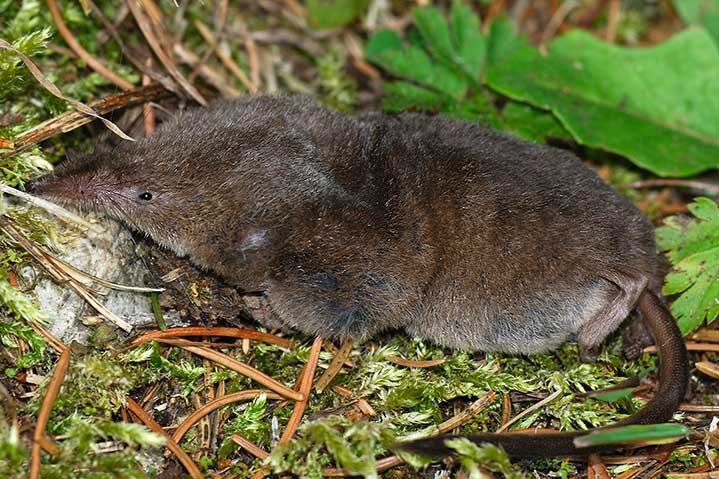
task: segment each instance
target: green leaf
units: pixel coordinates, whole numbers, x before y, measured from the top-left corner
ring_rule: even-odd
[[[651,425],[634,425],[595,431],[583,436],[574,439],[575,446],[582,448],[610,444],[625,444],[629,443],[656,444],[661,444],[673,442],[690,434],[692,430],[681,424],[655,424]]]
[[[457,54],[455,58],[455,62],[474,83],[479,84],[479,80],[484,62],[486,53],[485,39],[480,30],[480,22],[478,17],[472,14],[472,10],[460,1],[454,1],[451,12],[452,32],[455,47]]]
[[[635,388],[630,387],[628,388],[616,389],[612,390],[599,394],[593,394],[592,398],[611,403],[617,402],[624,399],[630,399]]]
[[[657,228],[657,242],[661,250],[668,251],[667,255],[674,266],[674,270],[667,276],[663,291],[665,295],[681,294],[672,305],[672,313],[677,319],[680,330],[685,335],[707,322],[711,322],[719,316],[719,209],[716,203],[707,198],[698,198],[688,207],[696,218],[688,221],[676,216],[665,220],[666,227]]]
[[[366,47],[365,55],[369,60],[381,65],[391,73],[399,77],[408,79],[455,98],[461,98],[466,94],[467,82],[460,76],[451,71],[447,66],[433,63],[430,58],[422,49],[412,46],[403,44],[395,32],[387,30],[383,30],[373,35]]]
[[[719,51],[705,31],[700,29],[690,29],[655,47],[632,49],[607,44],[587,33],[577,30],[554,40],[548,46],[549,53],[544,56],[537,50],[509,44],[491,53],[486,75],[486,84],[502,94],[552,111],[576,140],[583,144],[624,155],[634,163],[661,176],[686,176],[719,166]]]
[[[310,24],[317,29],[325,29],[338,28],[346,25],[350,23],[363,13],[367,8],[369,0],[307,0],[307,11]]]
[[[717,45],[719,45],[719,0],[674,0],[673,3],[675,8],[681,17],[687,24],[694,25],[701,25],[709,31]]]
[[[553,138],[567,140],[571,140],[571,136],[568,133],[551,113],[531,106],[527,104],[514,101],[509,101],[502,111],[502,129],[510,132],[524,139],[538,143],[545,143],[547,138]]]

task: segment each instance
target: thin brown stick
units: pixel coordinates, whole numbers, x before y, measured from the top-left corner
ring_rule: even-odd
[[[617,30],[621,17],[621,0],[610,0],[609,4],[607,25],[606,29],[605,40],[609,43],[615,43],[616,39]]]
[[[675,186],[684,187],[703,190],[717,194],[719,194],[719,185],[717,184],[693,180],[671,179],[652,179],[650,180],[643,180],[634,182],[629,185],[632,188],[637,189],[658,187],[671,186]]]
[[[253,38],[249,31],[248,31],[244,39],[244,43],[248,58],[248,65],[250,70],[252,82],[256,92],[261,88],[261,71],[258,51]]]
[[[235,97],[242,95],[239,90],[227,82],[225,77],[210,67],[204,64],[200,58],[193,52],[189,50],[179,43],[174,44],[174,52],[178,57],[181,62],[196,68],[197,73],[205,79],[209,83],[219,90],[225,96]]]
[[[179,443],[190,428],[194,426],[200,419],[214,411],[226,405],[255,398],[263,393],[270,399],[276,400],[283,399],[283,397],[273,392],[256,389],[237,392],[225,395],[207,403],[195,411],[180,424],[172,435],[172,439]]]
[[[126,3],[129,7],[132,14],[145,38],[155,54],[168,72],[183,89],[187,93],[197,102],[206,107],[207,103],[194,86],[186,80],[170,55],[171,51],[168,42],[161,42],[161,39],[165,37],[164,30],[157,16],[157,9],[155,5],[148,0],[139,0],[145,8],[156,15],[152,20],[138,2],[134,1],[130,1]],[[162,43],[166,44],[164,48]]]
[[[719,344],[710,343],[706,343],[686,342],[686,347],[688,351],[698,351],[715,352],[719,352]],[[644,348],[642,352],[656,354],[656,346],[652,345]]]
[[[203,337],[226,337],[255,340],[277,345],[288,349],[292,349],[296,348],[296,344],[289,340],[270,334],[244,328],[226,327],[217,327],[209,328],[199,326],[195,327],[189,327],[175,328],[164,331],[154,331],[143,335],[133,340],[131,345],[135,346],[152,340],[161,339],[198,336]]]
[[[329,384],[340,371],[352,348],[353,342],[349,340],[344,341],[339,349],[334,356],[328,367],[316,382],[315,387],[320,394]]]
[[[55,0],[45,0],[57,29],[67,44],[88,66],[120,88],[126,91],[134,89],[134,85],[118,75],[104,65],[83,48],[77,40],[64,22]]]
[[[181,340],[161,339],[157,339],[158,342],[174,345],[199,356],[216,362],[253,380],[288,399],[297,401],[301,401],[305,399],[302,393],[293,390],[258,370],[221,352],[215,351],[209,348],[193,346],[189,345]]]
[[[387,356],[386,359],[389,362],[398,365],[406,367],[419,368],[427,368],[443,364],[447,359],[426,360],[422,361],[418,360],[410,360],[396,356]]]
[[[145,128],[145,132],[147,136],[154,134],[156,131],[156,120],[154,110],[152,104],[148,102],[143,105],[143,113]],[[152,78],[146,74],[143,74],[142,79],[142,85],[145,86],[149,85],[152,81]],[[148,56],[145,61],[145,63],[148,68],[152,66],[152,57]]]
[[[470,420],[495,399],[496,393],[490,390],[486,395],[477,400],[462,412],[443,422],[429,435],[434,436],[446,433]],[[397,456],[393,455],[378,460],[376,464],[376,470],[379,472],[386,470],[401,464],[403,460]],[[323,470],[323,475],[327,477],[345,477],[353,475],[342,468],[327,468]]]
[[[505,431],[510,426],[532,412],[542,407],[546,404],[552,401],[558,397],[563,392],[560,390],[558,390],[548,396],[544,399],[536,403],[524,410],[509,421],[501,426],[496,432],[499,433]]]
[[[589,471],[592,475],[598,479],[610,479],[609,474],[599,455],[595,454],[590,454],[588,461],[588,467]]]
[[[253,455],[261,460],[265,460],[270,454],[264,450],[245,438],[238,434],[234,434],[230,437],[234,442]]]
[[[318,337],[314,340],[308,361],[299,380],[299,390],[304,398],[296,403],[291,416],[285,429],[279,441],[280,444],[284,444],[292,438],[300,423],[301,419],[310,397],[314,375],[317,365],[322,345],[322,338]]]
[[[376,471],[381,472],[397,466],[404,462],[400,457],[392,455],[381,459],[376,462]],[[342,468],[325,468],[322,473],[324,477],[354,477],[355,475],[348,472]]]
[[[194,462],[170,436],[166,431],[147,414],[141,406],[134,401],[130,396],[126,398],[128,409],[134,414],[148,427],[155,432],[164,436],[167,440],[167,448],[173,452],[186,469],[190,476],[194,479],[203,479],[204,477],[198,467]]]
[[[701,413],[714,414],[719,413],[719,406],[711,405],[705,405],[683,404],[678,405],[678,410],[686,412]]]
[[[94,120],[95,118],[77,110],[72,110],[63,113],[36,126],[22,133],[15,141],[15,149],[2,155],[1,159],[6,159],[28,149],[36,144],[60,133],[67,133]],[[99,115],[103,115],[121,108],[159,99],[168,96],[172,93],[156,83],[146,87],[140,87],[130,91],[111,95],[99,100],[89,103],[89,107]]]
[[[145,75],[164,86],[168,90],[174,92],[179,95],[181,90],[171,77],[144,62],[143,57],[137,50],[131,46],[126,45],[122,40],[115,26],[105,15],[103,11],[91,0],[87,0],[94,15],[99,19],[105,28],[119,46],[123,56],[129,60],[137,69]],[[127,8],[123,7],[127,13]],[[122,20],[120,18],[115,20]]]
[[[221,48],[210,29],[198,20],[193,23],[200,34],[228,70],[252,93],[256,93],[257,89],[235,61]]]
[[[45,397],[39,410],[35,429],[33,435],[33,444],[31,450],[31,461],[29,475],[29,479],[37,479],[40,477],[41,457],[41,446],[55,399],[60,389],[69,365],[71,354],[71,350],[67,348],[62,351],[54,372],[53,377],[48,387]]]

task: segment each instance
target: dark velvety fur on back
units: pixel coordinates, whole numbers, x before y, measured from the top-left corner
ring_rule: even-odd
[[[601,344],[634,307],[656,270],[652,227],[638,211],[570,153],[522,141],[477,124],[416,114],[345,116],[324,109],[308,98],[263,96],[223,102],[179,115],[150,138],[68,162],[35,187],[37,191],[66,203],[104,211],[244,289],[265,292],[274,316],[273,324],[333,339],[365,339],[384,329],[398,328],[453,348],[529,353],[547,351],[577,335],[584,358],[595,357]]]

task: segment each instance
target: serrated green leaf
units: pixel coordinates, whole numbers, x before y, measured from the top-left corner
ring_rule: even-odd
[[[450,35],[449,28],[441,12],[435,6],[417,9],[414,16],[415,25],[420,33],[428,50],[439,60],[444,62],[449,65],[453,64],[455,59],[454,49]]]
[[[462,62],[463,69],[470,76],[474,78],[479,78],[485,57],[485,38],[480,31],[480,20],[477,16],[473,14],[470,8],[460,1],[454,1],[452,7],[451,15],[452,33],[455,47],[458,54],[457,61]]]
[[[552,41],[545,57],[536,49],[514,47],[510,53],[504,52],[488,64],[485,79],[492,88],[505,95],[552,111],[578,142],[624,155],[634,163],[661,176],[686,176],[719,166],[719,50],[703,29],[690,29],[655,47],[631,49],[607,44],[585,32],[575,30]]]
[[[675,441],[690,434],[692,430],[681,424],[655,424],[651,425],[633,425],[603,430],[598,430],[574,439],[575,446],[582,448],[610,444],[625,444],[629,443],[656,444],[663,444]]]
[[[433,63],[430,58],[422,49],[409,45],[403,45],[396,33],[388,30],[383,30],[373,35],[366,47],[365,54],[369,60],[379,64],[391,73],[401,78],[405,78],[455,98],[460,98],[465,95],[467,88],[467,81],[444,65]]]
[[[682,221],[679,217],[668,218],[665,222],[666,226],[657,229],[657,241],[660,249],[666,251],[675,268],[666,278],[663,293],[669,295],[683,293],[672,303],[672,313],[677,319],[679,327],[683,334],[687,334],[707,322],[711,322],[719,316],[719,208],[715,202],[707,198],[698,198],[688,207],[696,219]]]

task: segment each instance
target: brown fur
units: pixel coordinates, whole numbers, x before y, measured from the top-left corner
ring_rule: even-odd
[[[56,200],[106,212],[245,290],[265,291],[276,322],[290,329],[334,339],[363,339],[389,328],[405,328],[409,333],[454,348],[528,354],[550,350],[576,336],[585,359],[595,358],[603,341],[633,309],[657,269],[652,225],[637,210],[569,152],[525,142],[476,124],[416,114],[392,116],[373,114],[352,118],[331,112],[302,97],[278,98],[259,96],[183,113],[151,137],[58,166],[54,175],[36,185],[36,190]],[[138,198],[144,191],[153,194],[149,202]]]

